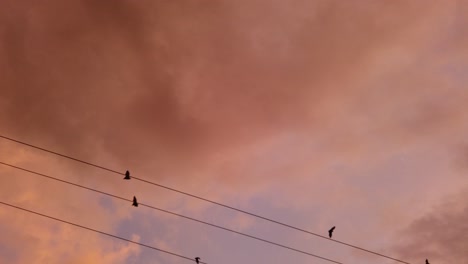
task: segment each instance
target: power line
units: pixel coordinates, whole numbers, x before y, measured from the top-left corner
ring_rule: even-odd
[[[395,261],[406,264],[411,264],[411,263],[398,259],[389,256],[375,251],[370,250],[348,243],[338,240],[332,240],[325,236],[297,227],[253,213],[211,200],[176,189],[160,184],[144,179],[132,176],[132,179],[138,180],[152,185],[185,195],[194,198],[210,203],[232,210],[264,220],[273,223],[298,231],[312,235],[318,237],[349,247],[369,253],[375,255]],[[30,144],[25,142],[0,135],[0,139],[1,138],[24,145],[72,160],[120,175],[126,175],[124,173],[86,161],[66,155],[53,151]]]
[[[60,222],[77,227],[90,231],[104,235],[121,240],[141,246],[158,251],[191,261],[192,261],[193,263],[194,259],[178,254],[168,251],[161,249],[145,244],[141,243],[131,240],[115,235],[94,229],[81,225],[67,221],[47,215],[34,211],[17,206],[4,202],[0,201],[0,204],[21,210],[30,213],[38,215],[47,218]],[[208,264],[204,262],[203,262],[199,262],[201,263]]]
[[[338,264],[343,264],[343,263],[333,260],[314,254],[304,251],[300,250],[281,244],[268,240],[244,233],[240,232],[227,228],[207,222],[183,215],[179,214],[166,210],[139,202],[138,204],[152,209],[186,219],[216,228],[233,233],[253,239],[259,241],[286,249],[313,257],[321,259],[327,261]],[[6,163],[0,161],[0,164],[16,169],[20,170],[43,177],[63,183],[91,191],[114,198],[129,202],[132,202],[132,200],[119,196],[88,187],[81,185],[57,178],[37,172],[13,165]]]

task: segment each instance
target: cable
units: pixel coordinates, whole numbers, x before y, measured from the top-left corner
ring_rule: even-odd
[[[181,194],[217,205],[226,208],[267,221],[273,223],[298,231],[312,235],[318,237],[349,247],[363,251],[372,254],[395,261],[406,264],[411,264],[411,263],[398,259],[370,250],[348,243],[334,239],[332,240],[325,236],[300,228],[269,218],[265,217],[240,209],[208,199],[185,192],[144,179],[135,177],[132,176],[132,179],[138,180],[143,182]],[[0,134],[0,138],[2,138],[14,142],[37,149],[59,156],[72,160],[95,167],[104,170],[121,175],[125,175],[124,173],[95,164],[72,157],[62,154],[24,142],[1,135]]]
[[[14,208],[34,214],[47,218],[60,222],[77,227],[114,238],[122,240],[131,243],[151,249],[158,251],[191,261],[192,261],[193,263],[194,259],[181,255],[168,251],[164,250],[148,245],[131,240],[111,234],[101,231],[84,226],[57,218],[47,215],[30,210],[17,206],[4,202],[0,201],[0,204]],[[208,264],[204,262],[203,262],[199,262],[201,263]]]
[[[179,214],[153,206],[145,204],[139,202],[138,204],[152,209],[186,219],[216,228],[233,233],[276,246],[307,255],[327,261],[338,264],[344,264],[339,262],[307,252],[303,251],[271,241],[240,232],[227,228],[217,225],[200,220],[190,217]],[[88,187],[67,181],[50,176],[6,163],[0,161],[0,164],[23,171],[43,177],[71,185],[101,194],[128,202],[132,202],[132,200],[119,196],[101,191]]]

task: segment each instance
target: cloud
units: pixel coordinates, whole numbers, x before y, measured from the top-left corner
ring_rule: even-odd
[[[266,7],[258,1],[235,5],[226,1],[208,5],[191,1],[183,7],[176,3],[137,3],[122,1],[110,5],[88,1],[76,1],[65,4],[56,1],[48,6],[10,6],[4,19],[8,26],[3,31],[6,41],[0,50],[7,58],[2,67],[9,73],[2,81],[3,92],[7,99],[3,108],[8,126],[11,133],[17,135],[25,134],[48,145],[87,157],[101,150],[129,163],[142,165],[144,157],[152,155],[174,166],[173,155],[190,163],[195,153],[207,154],[216,149],[231,148],[237,144],[248,144],[260,140],[272,131],[280,131],[287,127],[324,127],[329,117],[336,114],[347,95],[361,92],[359,85],[364,74],[368,74],[369,54],[376,56],[388,50],[387,39],[393,39],[392,46],[406,45],[408,61],[424,40],[430,39],[437,28],[420,30],[419,24],[426,16],[444,14],[433,6],[393,4],[353,5],[332,3],[299,1],[293,6],[275,2],[263,16],[256,15]],[[378,21],[373,12],[382,8],[389,9]],[[348,20],[356,20],[355,26],[346,26]],[[415,30],[422,33],[413,37]],[[416,9],[419,15],[410,12]],[[334,104],[338,109],[329,109]]]
[[[110,238],[71,226],[60,223],[11,208],[3,206],[0,210],[1,219],[0,224],[0,229],[2,232],[2,238],[0,242],[2,254],[1,260],[5,263],[42,263],[46,262],[51,264],[60,263],[127,263],[127,259],[140,253],[141,247],[121,241]],[[134,236],[130,238],[138,241],[138,236]],[[44,210],[32,209],[45,213]],[[105,222],[110,223],[109,219]],[[55,215],[49,212],[48,214]]]
[[[467,95],[463,72],[466,62],[466,38],[461,33],[466,22],[457,12],[462,5],[437,1],[389,2],[362,1],[358,4],[327,0],[286,2],[281,0],[261,1],[135,1],[118,0],[111,3],[88,1],[52,1],[44,5],[27,1],[6,3],[0,11],[0,72],[0,115],[1,133],[123,171],[129,168],[133,175],[160,181],[203,196],[276,216],[275,210],[285,210],[283,217],[320,229],[335,219],[352,219],[340,233],[361,242],[372,238],[375,230],[384,225],[389,234],[393,229],[384,209],[400,214],[398,225],[407,224],[410,207],[399,208],[389,197],[411,198],[419,211],[462,184],[443,156],[451,157],[468,131],[465,119]],[[1,198],[117,232],[122,222],[140,223],[141,217],[118,202],[103,202],[99,197],[0,168],[11,175],[8,185],[0,187]],[[131,198],[136,192],[143,203],[165,206],[201,217],[211,207],[134,181],[124,184],[105,173],[1,141],[0,153],[3,160]],[[54,247],[47,237],[28,237],[14,224],[11,235],[20,241],[8,253],[15,253],[20,242],[45,241],[43,245],[24,258],[33,258],[41,250]],[[112,254],[103,247],[98,250],[85,246],[82,253],[90,259],[109,254],[112,261],[123,260],[136,252],[121,247]],[[165,234],[158,241],[176,250],[181,243],[189,249],[191,244],[176,234]],[[414,189],[422,190],[420,176],[432,191],[446,182],[439,194],[430,194],[426,202],[416,199]],[[249,219],[230,219],[234,227],[251,229]],[[33,222],[27,231],[41,233],[49,230]],[[261,196],[269,206],[256,206],[252,201]],[[361,237],[355,225],[371,228]],[[410,167],[397,172],[391,168],[406,165]],[[150,214],[146,222],[152,223],[156,217]],[[376,193],[383,181],[387,188]],[[395,162],[403,156],[408,163]],[[205,242],[214,238],[205,234]],[[441,181],[438,173],[448,176]]]
[[[468,196],[466,191],[455,196],[449,198],[424,216],[412,222],[402,233],[399,240],[397,241],[396,252],[404,259],[410,262],[422,261],[427,258],[432,262],[437,263],[468,263],[468,253],[466,249],[468,248],[468,207],[466,203]]]
[[[126,263],[127,258],[139,255],[141,248],[135,245],[120,241],[48,219],[2,205],[0,209],[0,228],[2,235],[0,242],[2,250],[2,263],[101,263]],[[98,202],[101,196],[70,186],[59,183],[1,165],[0,170],[4,183],[1,188],[0,201],[15,205],[70,222],[76,223],[109,233],[115,233],[119,220],[131,218],[130,205],[124,207],[120,204],[110,208],[106,208]],[[85,177],[69,171],[69,166],[55,163],[44,156],[39,156],[33,151],[13,148],[7,144],[0,144],[0,156],[1,161],[24,167],[56,177],[78,183]],[[86,186],[93,184],[88,180]],[[99,177],[95,174],[87,176],[94,177]]]

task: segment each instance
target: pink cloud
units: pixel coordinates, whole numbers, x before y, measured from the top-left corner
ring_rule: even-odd
[[[466,144],[468,95],[462,73],[467,60],[464,12],[465,4],[439,1],[388,2],[296,1],[292,3],[274,0],[267,5],[261,1],[176,2],[120,1],[110,4],[87,1],[52,1],[39,5],[30,1],[8,2],[0,11],[0,35],[0,72],[0,113],[1,133],[123,171],[130,169],[132,174],[224,202],[279,218],[283,217],[314,230],[323,230],[332,222],[342,221],[338,236],[363,245],[387,248],[396,231],[423,215],[443,197],[467,184],[458,165],[460,145]],[[174,230],[192,227],[152,212],[132,210],[116,202],[106,207],[98,203],[100,197],[1,167],[2,175],[10,175],[0,189],[0,198],[117,233],[122,222],[135,221],[150,231],[154,222],[164,223],[169,231],[154,241],[175,250],[191,241]],[[11,241],[11,252],[24,252],[18,263],[26,263],[38,257],[57,262],[49,253],[56,250],[69,259],[91,262],[101,258],[110,263],[125,262],[126,257],[141,253],[135,248],[90,235],[90,243],[65,243],[81,234],[14,213],[1,207],[2,227],[11,230],[3,244]],[[0,159],[130,198],[137,193],[142,202],[201,217],[213,207],[134,181],[123,184],[112,175],[2,141],[0,145]],[[247,244],[214,235],[194,226],[190,233],[202,237],[206,245],[241,247]],[[437,231],[441,221],[429,215],[429,220],[420,220],[421,234],[434,226],[439,259],[452,252],[441,244],[446,238]],[[255,228],[257,223],[243,217],[232,219],[220,212],[221,221],[243,229]],[[268,202],[268,209],[254,203],[259,197]],[[446,221],[464,220],[462,216],[449,214]],[[418,258],[423,256],[404,251],[402,256]],[[18,249],[25,242],[29,251]],[[329,246],[324,251],[333,253],[335,248]],[[416,245],[419,240],[410,240],[409,245]],[[455,247],[454,256],[462,256]],[[183,250],[195,250],[196,245]]]

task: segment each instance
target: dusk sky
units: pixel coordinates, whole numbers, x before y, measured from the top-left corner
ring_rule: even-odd
[[[84,0],[1,0],[0,11],[0,134],[97,164],[197,195],[327,236],[329,227],[336,226],[333,238],[415,264],[468,264],[468,0],[360,0],[352,1],[330,0],[122,0],[106,1]],[[324,264],[328,262],[140,206],[136,208],[126,202],[0,165],[0,201],[35,211],[149,245],[212,264],[264,263]],[[131,199],[135,196],[144,203],[269,240],[346,264],[396,264],[397,262],[222,208],[135,180],[123,181],[123,177],[0,138],[0,161]],[[0,264],[127,264],[191,263],[179,258],[14,209],[0,204]]]

